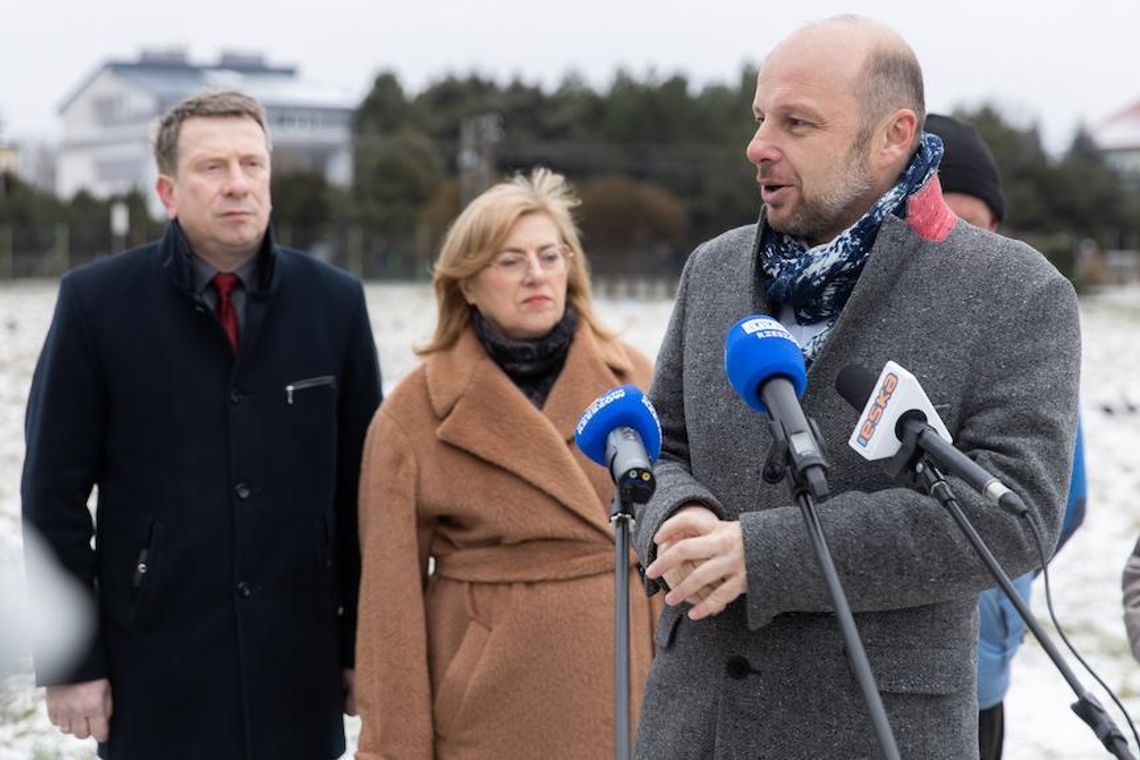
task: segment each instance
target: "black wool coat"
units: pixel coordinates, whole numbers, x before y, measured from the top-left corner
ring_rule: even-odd
[[[110,740],[99,753],[114,760],[196,758],[261,760],[333,758],[344,752],[342,668],[352,667],[359,567],[356,508],[360,456],[366,428],[381,397],[379,367],[360,282],[299,252],[277,247],[267,234],[248,296],[239,352],[235,357],[219,319],[193,292],[190,251],[180,226],[173,222],[160,241],[74,270],[63,278],[52,324],[35,372],[26,421],[27,449],[22,488],[24,524],[41,532],[65,569],[91,591],[98,613],[97,640],[67,671],[36,672],[41,685],[110,678],[113,702]],[[94,486],[98,493],[94,526],[85,503]]]

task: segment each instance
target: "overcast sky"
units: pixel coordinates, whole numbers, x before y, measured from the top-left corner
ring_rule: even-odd
[[[134,59],[142,47],[184,46],[194,61],[212,61],[223,50],[264,53],[271,64],[297,64],[302,77],[363,97],[378,70],[395,70],[407,90],[415,92],[446,73],[476,71],[505,81],[516,74],[528,82],[554,85],[568,69],[578,70],[595,86],[606,87],[619,65],[640,76],[651,69],[662,75],[685,73],[694,84],[735,81],[744,62],[759,62],[775,42],[804,22],[852,10],[890,24],[914,46],[925,72],[928,109],[935,112],[992,101],[1019,124],[1039,123],[1048,148],[1056,152],[1067,146],[1079,121],[1093,125],[1140,100],[1140,0],[1090,0],[1061,4],[1024,0],[866,0],[862,2],[742,0],[563,0],[556,4],[515,0],[412,0],[405,2],[349,0],[190,0],[179,4],[137,0],[4,0],[0,18],[0,111],[9,139],[58,139],[58,106],[104,59]],[[646,124],[646,141],[652,141],[653,124]]]

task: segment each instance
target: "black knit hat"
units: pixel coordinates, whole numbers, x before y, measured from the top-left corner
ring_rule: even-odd
[[[928,114],[925,123],[925,131],[939,136],[943,142],[944,152],[939,171],[940,182],[944,192],[959,193],[979,198],[989,206],[999,222],[1003,220],[1005,213],[1005,198],[1001,188],[1001,178],[992,154],[975,127],[947,116]]]

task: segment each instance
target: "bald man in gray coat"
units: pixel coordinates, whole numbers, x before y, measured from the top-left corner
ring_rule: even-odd
[[[637,740],[638,758],[846,759],[882,756],[802,518],[785,484],[767,485],[760,475],[771,441],[766,419],[750,411],[731,389],[723,371],[724,336],[740,317],[763,311],[777,317],[802,344],[809,369],[803,407],[822,429],[832,497],[816,505],[902,757],[925,760],[977,758],[976,598],[993,581],[947,513],[934,499],[891,478],[846,446],[858,414],[832,390],[839,370],[852,363],[875,371],[892,359],[915,374],[961,449],[1022,496],[1046,546],[1056,543],[1075,434],[1080,347],[1077,305],[1072,286],[1032,248],[962,223],[944,203],[936,174],[942,143],[923,131],[922,73],[911,49],[889,29],[857,17],[839,17],[799,30],[772,51],[759,73],[753,109],[758,128],[746,151],[756,170],[763,208],[759,223],[731,231],[699,247],[687,263],[650,394],[661,418],[664,440],[656,496],[637,516],[634,539],[651,590],[668,592]],[[1040,563],[1026,522],[999,510],[952,477],[959,503],[1012,577]]]

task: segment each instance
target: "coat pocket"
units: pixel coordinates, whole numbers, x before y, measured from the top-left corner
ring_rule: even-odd
[[[903,647],[866,644],[866,651],[879,691],[885,693],[927,695],[949,695],[967,692],[972,689],[975,670],[974,659],[957,648],[941,647]]]
[[[672,644],[675,638],[676,630],[685,616],[685,612],[688,608],[686,604],[677,606],[665,605],[654,633],[654,641],[658,651],[668,649]]]
[[[316,608],[322,616],[331,613],[338,618],[342,616],[344,612],[340,586],[340,568],[338,564],[336,535],[333,518],[327,510],[322,512],[319,535],[321,539],[316,547],[318,560],[317,574],[318,578]]]
[[[476,620],[472,619],[465,630],[459,647],[444,673],[434,699],[433,710],[436,729],[440,734],[448,735],[460,719],[468,690],[492,632]]]
[[[160,555],[163,524],[152,518],[147,525],[143,540],[135,556],[133,565],[128,569],[129,587],[125,608],[121,609],[121,622],[129,628],[139,629],[145,626],[149,618],[155,592],[156,578],[156,570],[161,567],[162,558]]]
[[[336,377],[332,375],[323,375],[292,381],[284,386],[287,405],[293,406],[300,399],[301,395],[327,389],[336,392]]]
[[[337,377],[330,374],[293,380],[283,386],[282,395],[284,402],[282,416],[287,422],[292,441],[295,456],[304,471],[326,471],[322,468],[330,468],[330,472],[335,470],[335,457],[338,426],[338,408]]]

